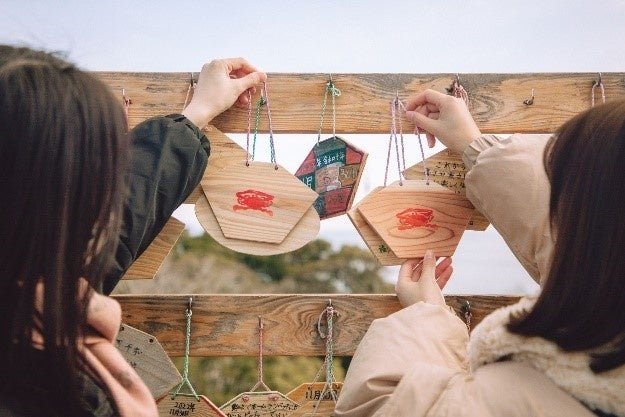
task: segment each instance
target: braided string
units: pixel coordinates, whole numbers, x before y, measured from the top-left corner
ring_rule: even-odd
[[[188,377],[189,371],[189,357],[190,345],[191,323],[192,310],[191,309],[192,299],[190,299],[188,307],[185,313],[186,317],[185,351],[183,373],[182,377],[182,381],[175,389],[172,393],[172,399],[175,399],[177,395],[186,396],[190,396],[194,397],[199,402],[199,398]],[[187,385],[191,392],[190,394],[180,393],[181,388],[185,385]]]
[[[415,134],[417,137],[419,145],[421,156],[424,172],[425,182],[426,180],[426,185],[429,185],[429,170],[427,167],[423,144],[421,138],[421,132],[418,126],[415,126]],[[406,108],[401,100],[396,100],[398,101],[398,105],[402,112],[406,113]],[[402,137],[401,144],[402,142],[402,158],[404,155],[404,150],[403,148],[404,144],[403,139],[401,120],[400,116],[400,134]],[[405,158],[404,160],[404,171],[405,169]]]
[[[326,339],[326,352],[324,360],[325,373],[326,375],[324,386],[318,399],[313,409],[316,411],[321,401],[328,392],[334,402],[336,403],[337,397],[333,389],[333,383],[335,383],[333,353],[333,337],[334,333],[333,328],[333,319],[335,315],[337,316],[340,314],[333,308],[331,300],[330,300],[327,307],[320,314],[317,325],[318,334],[322,339]],[[326,315],[327,333],[326,335],[321,329],[321,323],[324,313]],[[321,372],[321,368],[320,370],[315,378],[315,382]]]
[[[259,337],[259,352],[258,356],[257,377],[257,381],[255,385],[251,388],[251,392],[255,391],[260,385],[265,391],[271,391],[268,387],[263,380],[263,333],[264,325],[262,321],[262,317],[260,316],[258,317],[259,323],[258,327]]]
[[[326,83],[326,87],[323,100],[318,135],[317,143],[319,143],[321,138],[323,122],[326,109],[327,101],[328,94],[331,93],[332,99],[332,129],[333,137],[337,136],[336,135],[336,114],[335,97],[341,96],[341,91],[337,88],[336,88],[331,79]]]

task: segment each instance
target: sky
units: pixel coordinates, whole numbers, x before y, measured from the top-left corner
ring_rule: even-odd
[[[70,60],[87,70],[158,72],[199,71],[203,63],[219,58],[241,56],[265,72],[352,73],[492,73],[573,72],[625,72],[625,0],[533,0],[513,1],[509,0],[359,1],[212,1],[111,0],[107,1],[71,0],[1,0],[0,5],[0,42],[66,52]],[[536,291],[536,287],[491,226],[486,232],[465,232],[454,256],[455,274],[446,289],[447,293],[516,294]],[[380,185],[384,174],[386,143],[380,136],[354,137],[344,135],[370,154],[357,199],[362,198],[372,187]],[[346,243],[365,246],[345,216],[322,221],[320,236],[338,245]],[[297,152],[290,151],[296,141],[276,137],[276,151],[285,155],[302,155],[279,162],[293,173],[317,139],[315,134],[297,140]],[[175,214],[187,223],[192,232],[199,231],[190,207],[183,207]],[[391,278],[396,274],[396,268],[387,268],[385,273]]]

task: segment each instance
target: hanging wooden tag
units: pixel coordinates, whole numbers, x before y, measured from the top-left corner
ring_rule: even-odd
[[[438,256],[452,256],[473,211],[473,207],[467,199],[448,190],[432,188],[432,184],[428,185],[423,181],[406,180],[401,186],[396,182],[375,192],[364,202],[358,205],[358,209],[367,222],[384,241],[398,258],[419,258],[424,256],[426,250],[430,249]]]
[[[137,279],[153,279],[165,259],[184,231],[185,224],[173,217],[171,217],[164,226],[162,230],[148,247],[133,263],[123,276],[122,279],[128,280]]]
[[[466,196],[465,178],[466,172],[466,167],[460,155],[453,152],[448,149],[446,149],[437,153],[426,159],[426,164],[428,168],[429,179],[451,190],[457,194],[462,196]],[[490,222],[478,211],[474,210],[467,227],[468,230],[484,231],[488,226]],[[411,180],[425,180],[423,162],[420,162],[404,170],[405,178]]]
[[[347,213],[348,217],[363,240],[373,255],[382,266],[400,265],[406,260],[397,257],[390,248],[371,226],[367,222],[358,209],[359,205],[367,201],[368,198],[384,187],[377,187],[373,190],[358,203],[351,208]]]
[[[287,397],[299,404],[299,408],[288,417],[317,417],[332,416],[336,404],[333,398],[338,398],[343,384],[342,382],[333,382],[331,385],[331,392],[326,389],[326,382],[316,382],[312,383],[304,383],[294,389],[287,394]]]
[[[321,220],[346,213],[350,208],[357,190],[368,154],[352,145],[340,137],[335,136],[316,143],[304,161],[294,175],[319,195],[314,204]]]
[[[246,156],[246,151],[234,141],[212,125],[207,125],[202,131],[206,134],[210,142],[210,155],[207,167],[204,173],[203,178],[207,177],[230,164],[245,160]],[[185,203],[191,204],[195,204],[200,197],[204,195],[200,184],[194,191],[189,195]]]
[[[223,234],[219,224],[207,199],[202,195],[195,206],[195,210],[197,219],[210,236],[220,244],[228,248],[238,252],[256,255],[265,256],[279,254],[289,252],[300,248],[315,238],[319,232],[320,224],[319,217],[315,209],[311,206],[301,219],[287,235],[283,241],[278,244],[238,239],[232,239],[226,238]]]
[[[157,407],[160,417],[183,416],[206,417],[225,417],[225,414],[213,403],[206,397],[200,394],[198,401],[194,397],[178,395],[174,398],[170,395],[168,395],[157,402]]]
[[[149,334],[122,323],[116,339],[116,346],[126,360],[135,370],[149,389],[155,399],[158,399],[164,396],[182,382],[182,377],[173,363],[166,353],[161,345],[155,337]]]
[[[299,404],[290,399],[283,394],[277,391],[250,391],[238,395],[220,407],[221,411],[228,417],[247,417],[251,416],[258,417],[284,417],[292,415],[293,412],[298,409]]]
[[[250,161],[248,165],[243,162],[228,166],[211,176],[202,180],[202,187],[225,237],[232,239],[238,239],[272,243],[281,243],[310,207],[317,197],[315,192],[301,183],[290,173],[280,166],[272,163]]]

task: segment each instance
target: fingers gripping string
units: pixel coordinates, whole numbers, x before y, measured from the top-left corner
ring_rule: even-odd
[[[321,113],[319,129],[318,134],[318,143],[320,142],[325,112],[326,111],[327,99],[329,92],[332,97],[332,133],[334,138],[336,135],[336,112],[335,97],[341,96],[341,92],[333,83],[331,75],[326,85],[324,96]]]
[[[591,91],[591,107],[595,107],[595,88],[599,88],[601,93],[601,97],[602,103],[606,103],[604,84],[603,86],[602,80],[602,76],[600,72],[598,78],[595,82],[594,81]]]
[[[175,389],[172,393],[172,399],[175,399],[177,395],[186,396],[190,396],[194,397],[199,402],[199,398],[188,377],[189,371],[189,357],[190,345],[191,323],[192,309],[191,311],[192,301],[192,297],[189,298],[188,306],[185,313],[186,319],[185,346],[184,366],[183,370],[182,381]],[[185,385],[187,385],[191,392],[190,394],[180,393],[181,388]]]
[[[459,76],[460,75],[456,74],[456,77],[452,84],[452,93],[455,97],[463,99],[463,100],[467,105],[467,107],[469,103],[469,99],[468,94],[466,90],[462,85],[460,82]]]
[[[428,186],[430,182],[429,177],[429,171],[427,167],[426,161],[423,144],[421,138],[421,132],[418,126],[415,126],[415,134],[417,137],[419,145],[424,173],[425,181]],[[403,134],[402,130],[401,117],[399,117],[400,125],[400,132],[402,148],[402,158],[405,154],[404,149]],[[402,101],[396,98],[399,108],[404,114],[407,110]],[[404,160],[404,171],[406,166],[405,161],[405,157]]]

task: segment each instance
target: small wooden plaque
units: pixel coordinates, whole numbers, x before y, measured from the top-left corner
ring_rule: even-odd
[[[171,251],[173,247],[184,231],[186,225],[172,216],[163,227],[161,231],[154,240],[138,258],[133,263],[123,276],[122,279],[126,280],[141,279],[153,279],[160,268],[164,260]]]
[[[122,324],[116,338],[116,346],[126,360],[135,370],[149,389],[155,399],[158,399],[164,396],[182,382],[182,377],[175,366],[170,359],[157,339],[153,336],[128,325]]]
[[[258,392],[252,391],[240,394],[235,397],[220,407],[221,411],[228,417],[286,417],[292,415],[293,412],[299,408],[299,404],[290,399],[283,394],[277,391],[260,391]]]
[[[428,169],[430,180],[435,182],[449,189],[462,196],[466,196],[465,178],[466,172],[466,167],[460,155],[456,154],[447,148],[437,153],[426,159],[426,165]],[[481,231],[485,230],[489,224],[488,220],[478,211],[475,210],[468,223],[467,229]],[[405,179],[416,180],[425,180],[423,161],[408,168],[404,172]]]
[[[156,403],[160,417],[183,416],[206,417],[225,417],[225,414],[213,403],[206,397],[202,395],[199,395],[199,400],[197,400],[193,397],[179,395],[174,398],[170,395],[168,395]]]
[[[226,238],[280,244],[311,206],[318,196],[315,192],[300,182],[290,173],[278,165],[252,161],[247,165],[243,162],[230,165],[202,180],[202,187],[223,233]]]
[[[316,237],[319,231],[320,223],[319,217],[315,209],[311,206],[301,219],[280,244],[238,239],[231,239],[224,236],[211,207],[206,198],[202,196],[195,205],[195,210],[197,219],[210,236],[220,244],[230,249],[243,253],[264,256],[279,254],[289,252],[298,249],[308,243]]]
[[[368,198],[384,187],[377,187],[349,210],[347,214],[353,225],[369,249],[380,264],[385,266],[400,265],[407,259],[398,258],[386,244],[382,238],[377,233],[367,222],[358,209],[359,205],[367,201]]]
[[[339,137],[333,137],[316,143],[304,161],[295,174],[303,183],[318,193],[318,197],[315,201],[314,205],[319,215],[321,220],[346,213],[350,208],[357,190],[368,154]]]
[[[400,185],[398,181],[375,192],[363,203],[359,204],[358,209],[369,224],[399,258],[422,258],[426,250],[431,249],[438,256],[452,256],[474,209],[466,197],[460,196],[449,190],[443,190],[427,185],[423,181],[407,180]]]
[[[316,382],[312,383],[306,383],[302,384],[287,394],[287,397],[301,405],[299,408],[288,417],[328,417],[333,416],[334,409],[336,404],[333,398],[338,398],[343,384],[342,382],[335,382],[331,384],[333,396],[329,391],[324,392],[326,382]]]

